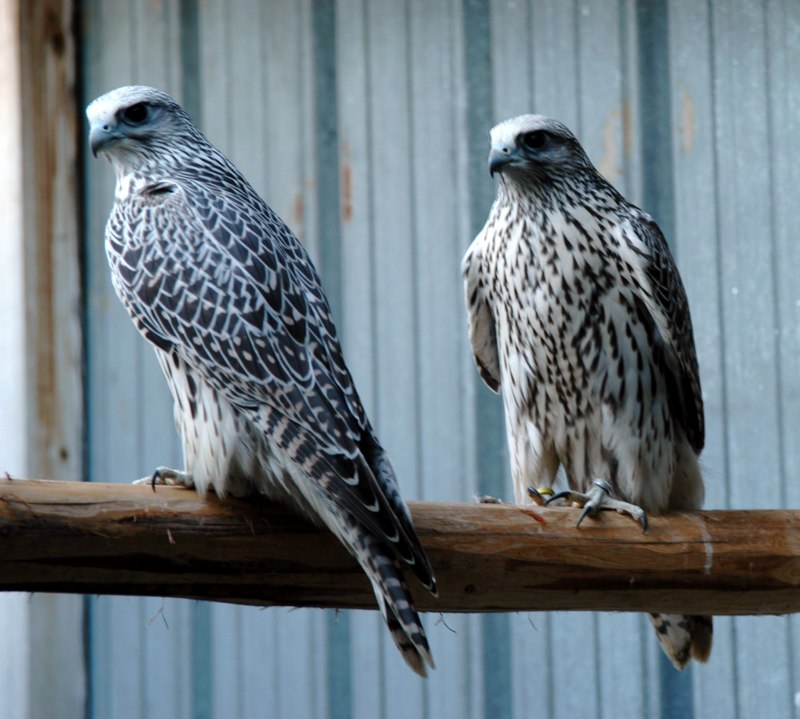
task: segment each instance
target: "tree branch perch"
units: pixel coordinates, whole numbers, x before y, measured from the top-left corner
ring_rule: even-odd
[[[652,518],[646,535],[631,519],[607,511],[575,528],[578,512],[573,509],[413,502],[410,506],[416,527],[436,572],[441,597],[434,599],[406,572],[418,608],[425,611],[466,612],[559,610],[664,611],[721,614],[781,614],[800,611],[800,511],[712,511]],[[218,500],[213,494],[202,500],[195,492],[179,488],[61,482],[38,480],[0,480],[0,591],[57,592],[181,597],[249,604],[355,608],[375,608],[371,588],[356,563],[327,531],[315,527],[279,506],[265,501]]]

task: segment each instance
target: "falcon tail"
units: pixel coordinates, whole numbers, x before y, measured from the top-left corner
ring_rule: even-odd
[[[705,663],[710,655],[712,645],[713,629],[712,617],[699,615],[663,614],[650,613],[650,620],[656,630],[657,637],[664,651],[677,670],[683,669],[692,658]]]
[[[423,677],[427,676],[426,665],[431,668],[435,668],[428,643],[420,617],[416,610],[410,593],[398,564],[380,541],[357,527],[352,527],[352,544],[355,556],[366,573],[372,585],[379,608],[397,648],[410,668]]]

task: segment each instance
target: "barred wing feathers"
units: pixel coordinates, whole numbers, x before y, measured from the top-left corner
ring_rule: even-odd
[[[272,430],[284,419],[292,429],[271,434],[287,448],[293,443],[298,461],[313,480],[326,505],[335,505],[389,545],[411,567],[425,586],[435,590],[431,567],[417,539],[386,454],[375,439],[343,358],[319,278],[304,249],[288,228],[229,165],[232,174],[223,178],[194,169],[195,176],[153,183],[118,206],[109,223],[108,238],[119,257],[115,283],[143,335],[163,350],[176,350],[216,390],[257,423]]]
[[[654,220],[644,212],[634,209],[632,219],[632,229],[643,245],[637,253],[640,260],[638,265],[640,286],[646,289],[644,300],[662,342],[671,382],[669,394],[671,412],[682,427],[692,448],[698,453],[703,449],[705,436],[703,402],[699,376],[699,371],[688,301],[685,290],[666,241]]]
[[[467,251],[462,264],[462,274],[465,285],[465,302],[467,311],[469,335],[475,362],[480,375],[486,385],[494,392],[499,392],[501,380],[500,361],[498,351],[496,327],[492,310],[484,297],[484,272],[482,266],[482,248],[484,236],[487,228],[484,228],[475,239]]]

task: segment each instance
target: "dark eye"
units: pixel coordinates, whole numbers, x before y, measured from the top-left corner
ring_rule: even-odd
[[[548,133],[542,130],[537,130],[524,134],[521,139],[521,143],[525,148],[536,151],[539,151],[545,148],[548,144],[550,139]]]
[[[148,117],[148,106],[144,103],[138,103],[122,110],[122,119],[126,122],[133,125],[139,125],[146,121]]]

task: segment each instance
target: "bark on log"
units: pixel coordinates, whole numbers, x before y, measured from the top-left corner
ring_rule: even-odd
[[[576,528],[577,509],[411,502],[410,506],[418,533],[433,562],[441,594],[436,600],[406,571],[419,610],[461,612],[559,610],[666,611],[719,614],[782,614],[800,611],[800,511],[711,511],[651,518],[646,535],[631,519],[608,511]],[[242,501],[201,498],[193,491],[176,488],[90,483],[66,483],[41,480],[0,480],[0,591],[64,592],[181,597],[250,604],[355,608],[375,608],[369,584],[354,561],[326,530],[316,528],[282,507],[262,500]]]

